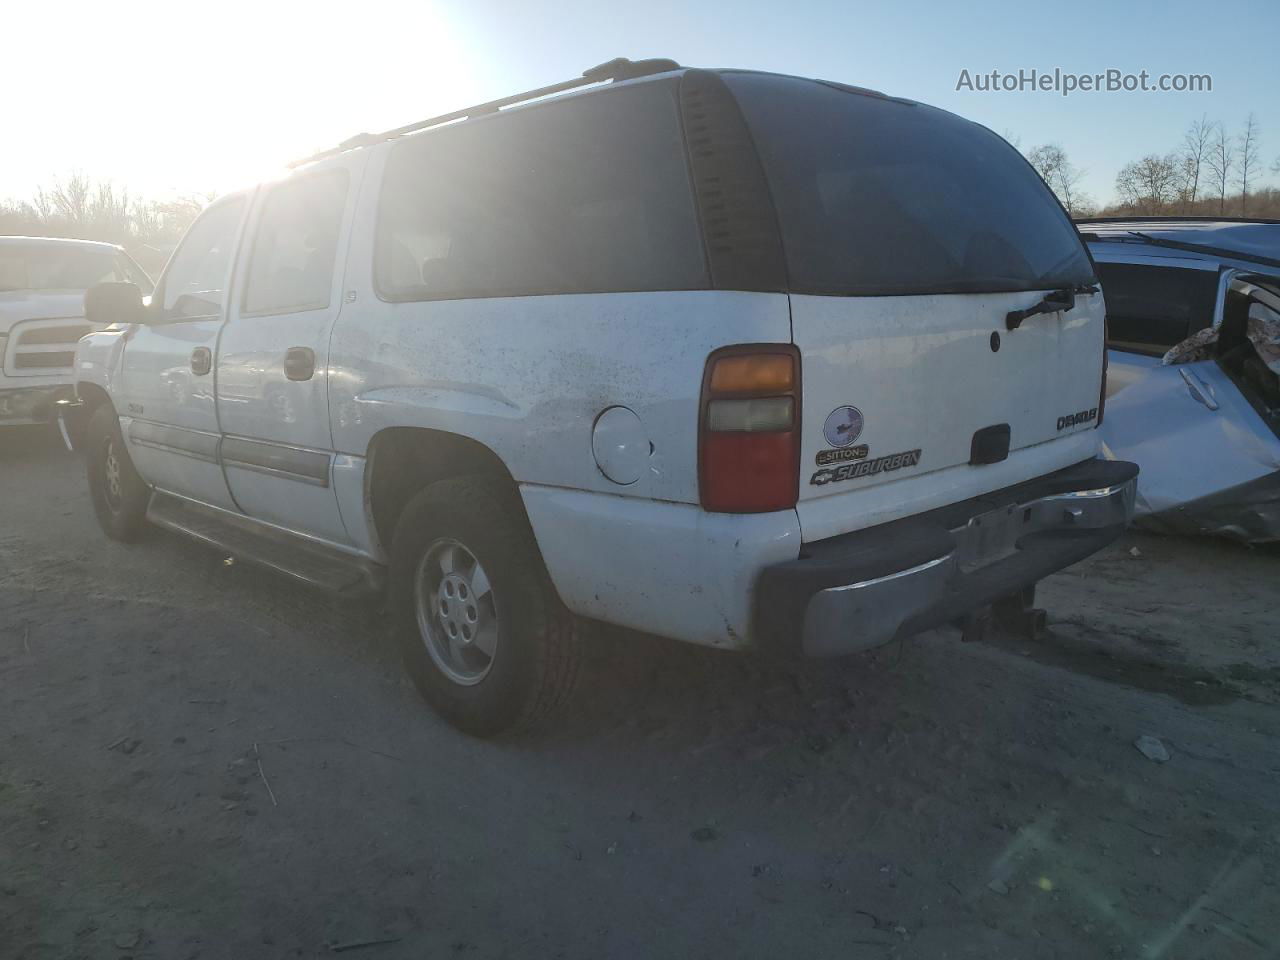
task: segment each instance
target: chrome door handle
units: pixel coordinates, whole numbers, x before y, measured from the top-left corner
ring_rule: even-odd
[[[315,353],[308,347],[292,347],[287,350],[283,365],[286,378],[291,381],[305,381],[311,379],[315,370]]]
[[[1185,368],[1181,368],[1179,372],[1193,399],[1203,404],[1211,411],[1219,410],[1219,404],[1213,394],[1212,387],[1205,383],[1196,375]]]
[[[211,350],[207,347],[197,347],[192,351],[190,362],[190,367],[193,374],[197,376],[207,375],[210,371],[212,366],[212,355]]]

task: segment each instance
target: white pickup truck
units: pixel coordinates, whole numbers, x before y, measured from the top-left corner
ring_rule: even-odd
[[[76,342],[93,328],[83,317],[85,290],[102,281],[125,281],[137,284],[143,293],[150,293],[150,281],[145,272],[117,245],[80,240],[38,237],[4,236],[0,238],[0,427],[49,422],[57,399],[72,396],[73,360]]]
[[[220,198],[190,228],[147,303],[129,284],[103,284],[86,295],[89,319],[114,323],[78,345],[78,404],[63,411],[86,454],[93,504],[108,535],[131,540],[148,520],[339,591],[387,584],[394,635],[420,692],[450,721],[473,734],[492,735],[544,714],[572,685],[583,622],[600,621],[714,647],[837,656],[1003,606],[1021,611],[1036,581],[1118,538],[1133,513],[1136,466],[1097,458],[1104,383],[1104,307],[1087,251],[1055,198],[1013,148],[983,127],[925,105],[842,84],[755,72],[685,69],[670,61],[613,61],[569,81],[377,135],[364,134],[298,165],[286,179]]]

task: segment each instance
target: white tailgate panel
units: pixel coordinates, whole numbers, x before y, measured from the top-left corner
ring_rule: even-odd
[[[1097,446],[1094,420],[1059,428],[1059,417],[1098,407],[1104,328],[1102,295],[1078,296],[1073,310],[1030,317],[1016,331],[1005,330],[1005,314],[1037,303],[1043,292],[903,297],[792,297],[793,335],[803,362],[803,415],[799,513],[806,542],[874,525],[1029,479],[1093,456]],[[833,481],[819,474],[818,454],[833,449],[823,430],[829,413],[847,404],[862,413],[861,430],[852,446],[867,445],[866,460],[920,451],[894,468]],[[1010,426],[1010,455],[1004,462],[970,467],[971,444],[976,430],[999,424]],[[999,350],[992,350],[992,333],[999,335]]]

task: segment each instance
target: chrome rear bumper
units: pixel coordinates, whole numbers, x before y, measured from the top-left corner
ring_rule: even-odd
[[[805,547],[808,555],[766,571],[759,586],[758,615],[762,642],[816,656],[835,656],[868,648],[957,618],[1011,594],[1091,554],[1119,537],[1134,514],[1137,467],[1116,461],[1089,461],[1045,478],[926,514]]]

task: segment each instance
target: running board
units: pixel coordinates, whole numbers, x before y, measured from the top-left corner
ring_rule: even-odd
[[[382,567],[370,561],[242,516],[156,491],[148,506],[147,519],[157,526],[180,533],[214,547],[238,560],[267,567],[307,584],[337,594],[356,596],[381,591],[384,579]]]

